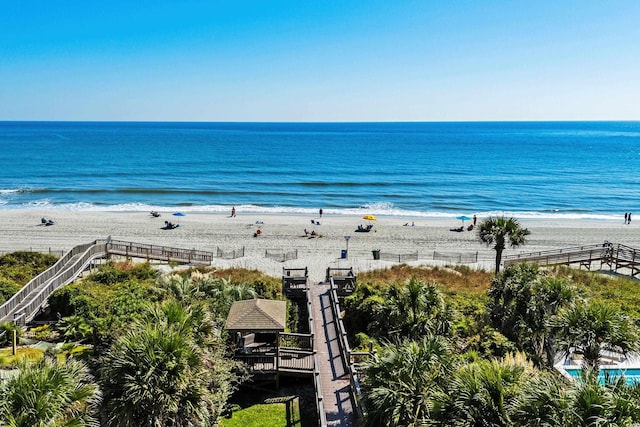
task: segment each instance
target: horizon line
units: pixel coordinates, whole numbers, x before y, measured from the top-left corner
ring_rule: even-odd
[[[590,123],[599,122],[604,123],[608,122],[625,123],[629,123],[640,122],[640,119],[602,119],[580,120],[563,120],[559,119],[549,120],[446,120],[420,121],[416,120],[400,121],[293,121],[212,121],[196,120],[192,121],[176,120],[4,120],[0,119],[0,123],[188,123],[211,124],[393,124],[448,123]]]

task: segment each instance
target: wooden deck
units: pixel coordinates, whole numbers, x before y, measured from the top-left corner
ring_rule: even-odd
[[[234,359],[242,361],[253,374],[280,374],[301,375],[303,376],[312,375],[314,370],[313,351],[309,350],[282,349],[272,352],[253,354],[235,354]]]
[[[106,244],[107,254],[124,256],[128,258],[137,258],[149,260],[156,260],[170,262],[176,262],[189,264],[210,265],[213,259],[213,253],[209,252],[192,249],[185,249],[154,245],[112,240],[109,239],[96,242]]]
[[[327,283],[331,282],[336,289],[338,296],[342,297],[351,295],[355,291],[356,281],[356,276],[352,268],[336,268],[328,267],[326,274],[326,281]]]
[[[560,265],[569,265],[576,264],[589,270],[595,265],[599,270],[615,271],[616,273],[628,275],[635,278],[640,272],[640,250],[620,244],[607,242],[600,244],[537,252],[526,253],[507,256],[504,257],[503,264],[506,267],[513,264],[522,263],[535,263],[543,266]]]
[[[289,298],[304,297],[306,292],[309,287],[308,280],[308,268],[283,268],[282,281],[282,291],[285,296]]]

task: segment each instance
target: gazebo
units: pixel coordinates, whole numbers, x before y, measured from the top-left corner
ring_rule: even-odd
[[[230,336],[235,336],[236,349],[242,353],[262,352],[272,350],[276,347],[278,334],[285,332],[286,322],[286,301],[282,301],[262,299],[253,299],[234,302],[230,309],[224,328],[229,331]]]

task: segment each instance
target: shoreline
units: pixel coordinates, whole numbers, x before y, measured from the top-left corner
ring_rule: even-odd
[[[147,212],[58,211],[26,209],[22,210],[0,210],[0,253],[25,250],[61,252],[70,250],[73,246],[109,237],[115,240],[216,252],[218,248],[224,251],[245,248],[245,257],[230,260],[215,258],[213,265],[221,268],[236,267],[254,268],[277,277],[281,276],[283,267],[294,268],[308,267],[312,280],[322,280],[327,267],[353,267],[356,272],[388,267],[399,262],[373,259],[372,250],[379,250],[384,254],[404,255],[417,253],[419,260],[406,262],[411,265],[443,265],[447,262],[433,260],[433,254],[477,254],[478,262],[469,265],[473,268],[492,270],[495,254],[493,250],[480,242],[475,231],[453,232],[449,228],[460,226],[461,221],[449,218],[422,218],[379,216],[377,221],[366,221],[359,215],[332,215],[325,210],[321,220],[318,215],[247,213],[239,212],[233,219],[226,213],[188,213],[181,217],[173,216],[171,212],[159,211],[162,216],[155,218]],[[521,219],[520,224],[531,231],[527,244],[518,248],[506,248],[504,255],[597,244],[607,241],[640,248],[640,233],[633,233],[635,225],[612,220]],[[297,259],[281,262],[264,257],[267,250],[277,252],[297,252]],[[374,224],[370,233],[355,232],[358,225]],[[165,220],[181,226],[171,230],[162,229]],[[51,226],[45,226],[40,223],[43,216],[56,222]],[[347,258],[342,258],[342,251],[347,249],[345,235],[349,237]],[[304,233],[305,227],[308,232],[315,231],[318,235],[312,238]],[[262,231],[259,237],[252,237],[258,228]],[[319,220],[320,225],[312,224],[311,220]]]

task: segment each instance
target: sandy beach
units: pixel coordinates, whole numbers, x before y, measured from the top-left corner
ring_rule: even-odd
[[[327,267],[353,267],[356,272],[386,267],[398,263],[390,260],[373,260],[372,250],[379,250],[384,254],[418,254],[418,260],[407,262],[413,265],[442,265],[446,261],[434,261],[434,253],[471,255],[477,253],[478,262],[469,264],[472,268],[493,269],[494,251],[479,242],[475,231],[453,232],[449,229],[460,225],[460,221],[452,219],[434,219],[398,217],[380,217],[374,222],[366,221],[359,216],[325,215],[321,218],[305,215],[246,214],[240,212],[233,218],[223,214],[189,213],[182,217],[173,216],[171,212],[160,212],[161,217],[153,217],[147,212],[136,212],[4,210],[0,215],[0,253],[19,250],[48,251],[60,252],[70,250],[73,246],[109,237],[115,240],[209,251],[245,249],[245,256],[230,260],[215,258],[213,265],[220,267],[234,266],[258,269],[272,275],[280,276],[284,267],[295,268],[308,267],[311,280],[323,279]],[[606,240],[640,248],[640,236],[634,223],[627,225],[621,221],[555,220],[520,220],[521,224],[531,231],[527,244],[519,248],[506,250],[504,255],[601,243]],[[281,262],[265,257],[265,251],[282,252],[297,252],[297,259]],[[354,232],[359,224],[373,223],[373,229],[367,233]],[[165,220],[181,225],[176,229],[164,231]],[[45,226],[40,223],[43,216],[55,220],[55,225]],[[347,259],[342,258],[342,251],[347,249],[345,236],[349,235]],[[316,238],[305,235],[305,227],[308,232],[316,231]],[[259,237],[253,237],[257,229],[262,230]]]

